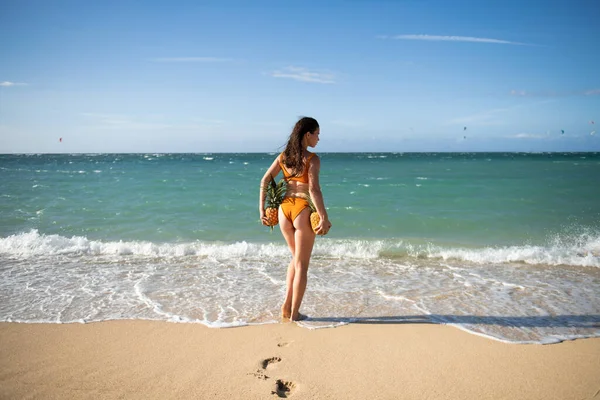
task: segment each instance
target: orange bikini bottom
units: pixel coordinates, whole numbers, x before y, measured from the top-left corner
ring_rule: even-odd
[[[307,200],[303,198],[293,197],[286,197],[283,201],[280,206],[282,211],[284,215],[289,221],[293,223],[296,218],[305,208],[309,207],[309,204]]]

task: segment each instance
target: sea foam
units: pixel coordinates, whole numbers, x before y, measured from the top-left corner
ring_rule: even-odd
[[[488,247],[473,248],[456,246],[451,247],[430,243],[413,244],[410,240],[394,239],[369,240],[359,239],[317,239],[313,252],[314,257],[340,259],[383,259],[387,258],[430,259],[452,260],[478,264],[521,263],[535,265],[565,265],[587,267],[600,267],[600,236],[581,235],[574,240],[555,237],[545,246],[524,245],[520,246]],[[0,238],[0,254],[23,258],[57,255],[85,256],[124,256],[163,257],[167,258],[192,256],[225,259],[246,257],[255,258],[267,258],[288,257],[289,251],[283,243],[256,243],[244,241],[232,242],[216,242],[198,241],[179,243],[157,243],[146,241],[110,241],[92,240],[82,236],[69,237],[53,234],[42,234],[35,230]]]

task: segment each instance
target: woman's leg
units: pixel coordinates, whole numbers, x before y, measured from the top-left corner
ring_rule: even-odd
[[[281,308],[282,318],[286,319],[290,319],[292,314],[292,307],[293,285],[295,270],[293,257],[289,265],[287,270],[286,281],[286,293],[285,297],[284,302]]]
[[[280,229],[287,243],[292,255],[292,259],[288,267],[286,279],[286,295],[281,309],[282,313],[282,318],[287,319],[291,318],[292,312],[292,308],[293,284],[295,272],[295,264],[294,260],[295,248],[295,239],[294,235],[295,229],[293,225],[283,214],[280,209],[278,214]]]
[[[307,273],[315,238],[315,235],[310,224],[310,208],[305,208],[295,219],[293,225],[295,229],[294,236],[294,269],[292,291],[291,316],[291,320],[298,320],[300,316],[299,310],[305,291],[307,283]]]

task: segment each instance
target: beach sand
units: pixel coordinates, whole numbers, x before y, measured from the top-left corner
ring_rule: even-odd
[[[211,329],[199,324],[182,324],[146,321],[111,321],[89,324],[34,324],[0,323],[0,399],[266,399],[283,397],[302,399],[551,399],[569,400],[600,399],[600,338],[584,339],[548,345],[530,345],[508,344],[470,334],[449,326],[425,324],[356,324],[328,329],[310,330],[288,323],[221,329]]]

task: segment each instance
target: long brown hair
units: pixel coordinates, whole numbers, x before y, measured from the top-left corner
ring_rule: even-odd
[[[302,117],[295,125],[291,133],[283,154],[283,161],[288,171],[293,172],[295,176],[301,175],[304,169],[303,150],[302,142],[305,135],[307,132],[313,133],[319,126],[319,125],[316,119],[309,117]]]

